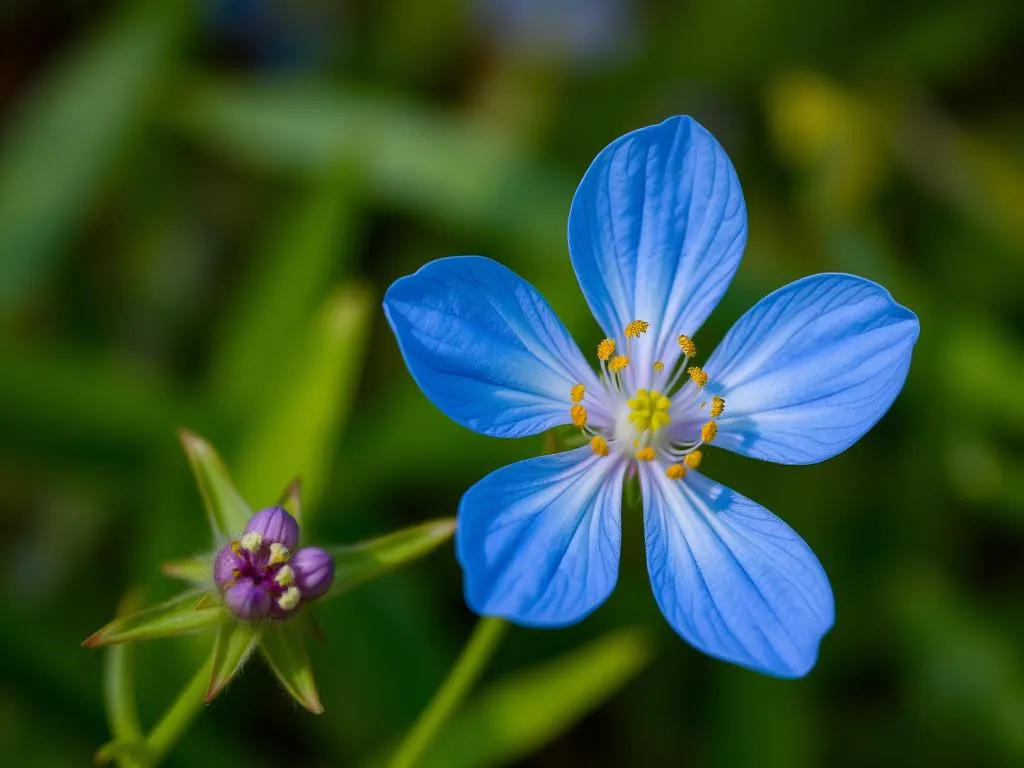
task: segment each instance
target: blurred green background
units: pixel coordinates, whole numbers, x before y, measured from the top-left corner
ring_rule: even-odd
[[[208,546],[204,515],[174,431],[185,425],[216,443],[252,504],[269,505],[295,472],[305,475],[319,542],[348,542],[454,512],[461,493],[484,473],[540,450],[542,440],[488,440],[453,425],[427,402],[407,375],[378,303],[390,281],[441,255],[480,252],[504,262],[540,288],[586,349],[600,338],[573,278],[565,243],[566,214],[575,186],[593,155],[619,134],[681,112],[693,115],[718,136],[736,164],[750,212],[748,251],[730,292],[696,339],[704,354],[760,295],[813,271],[852,271],[883,283],[921,318],[922,332],[905,392],[878,427],[847,453],[816,467],[778,467],[712,451],[707,471],[783,516],[813,546],[833,581],[838,615],[813,674],[799,683],[774,681],[703,657],[673,634],[659,615],[646,580],[639,513],[626,512],[620,584],[608,604],[579,626],[560,631],[511,630],[485,679],[499,702],[433,752],[433,765],[741,766],[1024,765],[1024,301],[1024,98],[1024,5],[1017,0],[822,3],[798,0],[661,3],[605,0],[99,2],[7,0],[0,7],[0,595],[0,737],[6,765],[85,765],[108,736],[101,692],[102,653],[78,647],[135,585],[152,601],[173,593],[158,564]],[[257,663],[206,711],[171,756],[168,765],[361,765],[392,745],[430,698],[472,627],[451,546],[316,611],[329,640],[312,648],[325,715],[301,712]],[[138,702],[150,725],[201,661],[210,639],[186,637],[137,646]],[[606,656],[582,657],[562,679],[537,668],[611,634],[627,660],[604,687]],[[569,688],[608,688],[571,707]],[[538,683],[529,697],[501,694],[524,680]]]

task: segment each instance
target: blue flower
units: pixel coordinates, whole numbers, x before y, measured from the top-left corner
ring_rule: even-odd
[[[616,583],[621,539],[620,511],[624,479],[637,472],[642,493],[648,570],[657,603],[672,627],[693,646],[717,658],[780,677],[803,677],[816,662],[819,643],[834,621],[833,595],[823,568],[803,539],[770,511],[697,471],[708,444],[755,458],[786,464],[809,464],[832,457],[849,447],[883,416],[903,386],[920,325],[913,314],[872,281],[846,274],[819,274],[799,280],[766,296],[736,323],[702,368],[693,363],[697,350],[691,338],[721,298],[740,262],[747,231],[745,206],[736,173],[720,144],[689,117],[675,117],[616,139],[595,158],[574,196],[568,226],[570,256],[582,290],[606,337],[597,347],[598,373],[592,368],[544,299],[529,283],[495,261],[473,255],[440,259],[393,283],[384,300],[385,311],[412,376],[434,404],[457,422],[477,432],[498,437],[521,437],[570,423],[580,428],[589,442],[577,449],[518,462],[490,474],[470,489],[460,502],[456,540],[468,604],[477,612],[538,628],[577,623],[606,600]]]

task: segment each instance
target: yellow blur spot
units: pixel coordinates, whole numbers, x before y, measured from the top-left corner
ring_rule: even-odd
[[[614,354],[615,348],[615,341],[609,338],[605,338],[597,345],[597,355],[600,361],[607,361]]]
[[[585,395],[586,387],[582,384],[577,384],[571,388],[571,398],[573,403],[578,403],[582,401]]]
[[[654,370],[659,373],[664,371],[665,367],[664,362],[660,361],[656,361],[653,365]]]
[[[686,473],[686,468],[680,464],[676,463],[669,466],[666,470],[666,476],[671,479],[678,480],[684,477]]]
[[[717,435],[718,429],[717,424],[713,421],[709,421],[702,426],[701,431],[701,438],[703,442],[711,443]]]
[[[652,461],[655,457],[654,449],[650,447],[646,447],[640,449],[635,452],[635,456],[637,460],[646,461]]]
[[[608,367],[612,373],[618,373],[625,369],[629,363],[629,358],[622,355],[617,355],[610,360]]]
[[[606,440],[601,436],[594,436],[590,443],[592,450],[595,455],[603,457],[609,455],[609,449]]]
[[[697,450],[686,455],[684,461],[687,466],[692,469],[697,469],[701,464],[703,456],[701,451]]]

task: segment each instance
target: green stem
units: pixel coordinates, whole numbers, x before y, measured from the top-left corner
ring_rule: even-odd
[[[210,661],[202,665],[150,733],[146,740],[146,751],[151,759],[152,765],[158,764],[191,724],[203,707],[205,694],[210,682],[212,656]]]
[[[459,705],[480,676],[484,668],[498,646],[508,627],[507,623],[501,619],[484,617],[479,620],[469,640],[446,678],[401,744],[390,764],[390,768],[412,768],[420,759],[453,712]]]

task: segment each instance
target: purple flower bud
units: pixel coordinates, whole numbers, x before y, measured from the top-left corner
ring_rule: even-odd
[[[214,580],[218,588],[223,589],[241,575],[245,574],[248,569],[248,562],[242,554],[235,551],[233,544],[228,544],[218,553],[214,565]]]
[[[246,621],[256,621],[266,618],[270,610],[271,604],[271,597],[268,590],[261,584],[256,584],[251,578],[241,578],[224,590],[224,601],[233,614]]]
[[[299,523],[282,507],[276,506],[259,511],[251,517],[245,529],[245,533],[259,533],[265,544],[278,543],[292,551],[296,548],[299,538]]]
[[[304,547],[296,552],[289,563],[295,574],[295,583],[299,588],[304,599],[311,600],[321,596],[327,592],[333,582],[334,574],[334,563],[332,558],[325,550],[315,547]]]

